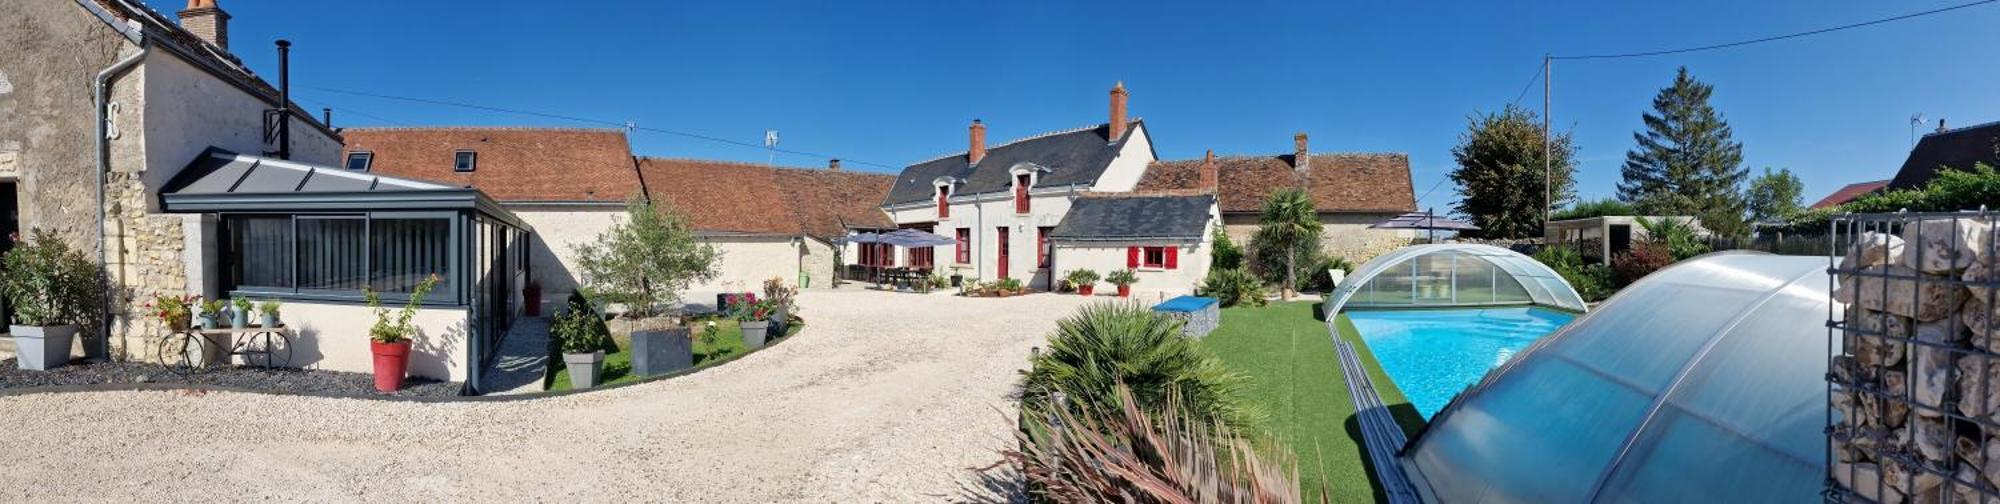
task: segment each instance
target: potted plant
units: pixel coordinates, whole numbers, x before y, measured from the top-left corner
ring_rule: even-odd
[[[765,300],[743,305],[736,315],[742,335],[743,343],[745,350],[755,350],[761,348],[765,343],[770,323],[770,319],[775,309],[770,300]]]
[[[597,314],[585,308],[574,304],[551,325],[552,335],[556,337],[563,353],[563,361],[573,388],[581,389],[595,386],[601,374],[605,354],[604,349],[609,339],[608,331]]]
[[[772,323],[770,329],[778,336],[783,336],[788,329],[790,320],[794,311],[794,305],[798,289],[784,284],[781,278],[775,277],[766,281],[763,286],[766,300],[770,302],[773,308],[773,312],[770,319]],[[928,278],[915,280],[920,283],[928,283]]]
[[[269,299],[259,304],[258,308],[261,313],[261,323],[263,328],[275,328],[282,327],[282,323],[280,315],[281,302],[276,299]]]
[[[541,302],[542,288],[538,280],[531,278],[525,284],[523,288],[523,303],[526,316],[535,317],[539,317],[541,312]]]
[[[225,303],[219,299],[205,300],[200,302],[201,312],[200,317],[201,321],[201,325],[204,330],[215,330],[221,328],[224,320],[223,313]]]
[[[1124,269],[1111,272],[1105,280],[1117,286],[1117,292],[1119,297],[1130,297],[1130,285],[1137,282],[1136,272],[1131,269]]]
[[[961,271],[962,267],[958,266],[951,266],[952,273],[949,278],[950,286],[956,288],[962,287],[964,281],[966,277],[963,276]]]
[[[1094,285],[1100,278],[1098,273],[1093,270],[1087,269],[1081,269],[1077,270],[1073,270],[1066,275],[1066,280],[1074,285],[1077,292],[1083,296],[1092,296],[1094,293]]]
[[[80,323],[88,319],[100,291],[94,263],[53,235],[36,230],[32,241],[18,244],[4,256],[4,270],[0,270],[0,281],[15,313],[10,330],[16,345],[17,366],[27,370],[44,370],[66,365],[70,359],[70,351]],[[86,350],[95,345],[85,341]]]
[[[370,330],[370,341],[376,390],[386,393],[399,390],[406,375],[414,327],[409,323],[422,301],[440,280],[438,275],[432,274],[416,286],[404,307],[392,317],[391,312],[381,305],[379,292],[363,287],[366,304],[373,309],[377,320]]]
[[[237,297],[232,299],[232,308],[231,312],[232,318],[232,327],[239,328],[250,328],[250,315],[255,307],[254,303],[250,299],[242,297]]]

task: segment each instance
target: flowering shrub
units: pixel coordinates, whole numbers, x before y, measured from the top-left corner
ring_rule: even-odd
[[[1675,260],[1673,253],[1666,244],[1655,242],[1635,242],[1630,250],[1617,254],[1612,261],[1612,278],[1616,285],[1621,288],[1634,282],[1653,272],[1672,264]]]

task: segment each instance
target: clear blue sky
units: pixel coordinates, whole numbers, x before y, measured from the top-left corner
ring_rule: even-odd
[[[584,125],[546,119],[335,94],[306,86],[420,97],[613,120],[759,143],[766,128],[782,131],[783,147],[896,166],[964,149],[966,124],[984,118],[992,142],[1105,121],[1107,88],[1122,79],[1131,91],[1132,114],[1146,118],[1162,158],[1289,152],[1292,132],[1308,131],[1315,151],[1395,151],[1409,154],[1418,194],[1444,179],[1468,113],[1501,109],[1533,78],[1543,54],[1618,53],[1728,42],[1910,13],[1965,1],[1605,2],[1259,2],[904,2],[470,2],[359,0],[316,2],[221,0],[231,14],[234,50],[267,77],[275,74],[274,38],[294,40],[294,97],[307,107],[333,106],[338,125]],[[1681,64],[1717,88],[1713,102],[1733,125],[1750,168],[1788,167],[1804,178],[1807,203],[1848,182],[1891,177],[1907,153],[1912,113],[1961,125],[2000,120],[2000,65],[1992,65],[1991,49],[2000,45],[2000,3],[1872,27],[1733,49],[1638,59],[1557,62],[1555,124],[1574,131],[1581,149],[1580,190],[1586,198],[1612,195],[1619,167],[1653,95]],[[764,161],[764,150],[639,131],[630,138],[639,155]],[[1448,183],[1421,203],[1444,209],[1455,197]],[[780,154],[779,164],[817,166],[825,159]],[[186,5],[182,0],[148,0],[168,14]],[[1539,83],[1520,103],[1541,107]]]

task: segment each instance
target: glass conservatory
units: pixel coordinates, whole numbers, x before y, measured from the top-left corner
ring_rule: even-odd
[[[1532,258],[1507,249],[1488,245],[1448,243],[1410,246],[1389,252],[1356,268],[1336,290],[1327,304],[1327,313],[1337,313],[1343,308],[1508,305],[1539,305],[1579,312],[1586,310],[1586,303],[1559,274]]]
[[[1801,502],[1818,500],[1823,480],[1827,331],[1823,322],[1830,315],[1826,258],[1737,253],[1699,257],[1652,274],[1570,324],[1541,339],[1492,372],[1439,413],[1422,434],[1405,448],[1403,463],[1421,493],[1437,502],[1581,502],[1586,501]]]

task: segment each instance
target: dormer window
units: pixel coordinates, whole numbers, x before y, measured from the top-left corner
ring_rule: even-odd
[[[457,172],[473,172],[476,168],[476,152],[471,150],[459,150],[455,152],[454,170]]]
[[[1032,175],[1029,173],[1020,173],[1015,175],[1014,200],[1015,209],[1017,214],[1026,214],[1030,213],[1031,208],[1029,196],[1029,190],[1032,183]]]
[[[364,151],[357,151],[348,153],[345,166],[348,170],[355,171],[368,171],[372,164],[372,152]]]
[[[951,186],[947,185],[942,185],[937,188],[937,215],[940,220],[949,218],[950,216],[948,199]]]

